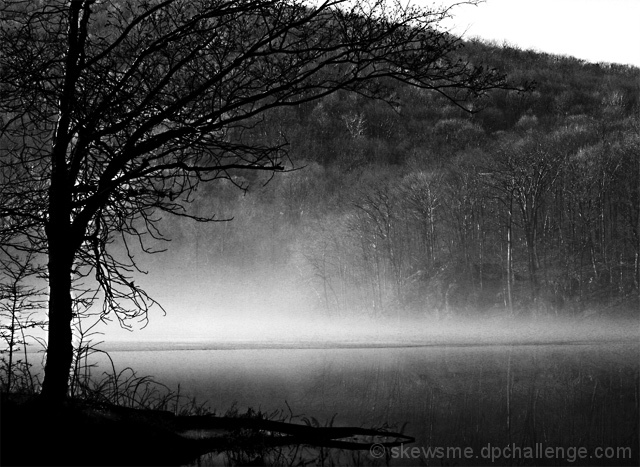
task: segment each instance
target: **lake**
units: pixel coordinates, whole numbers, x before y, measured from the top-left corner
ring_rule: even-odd
[[[248,407],[268,413],[279,411],[285,416],[315,418],[321,425],[378,427],[387,424],[416,438],[416,443],[389,451],[380,460],[370,453],[333,453],[327,464],[458,465],[638,465],[639,363],[639,343],[629,340],[616,342],[509,345],[453,345],[368,347],[360,345],[297,348],[293,345],[200,342],[196,343],[144,344],[113,349],[110,353],[118,368],[133,367],[139,375],[150,375],[172,388],[206,403],[220,415],[233,406],[243,413]],[[205,463],[226,463],[228,458],[210,457]]]

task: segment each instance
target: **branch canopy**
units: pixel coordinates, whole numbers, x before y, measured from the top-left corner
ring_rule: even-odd
[[[50,254],[58,248],[68,249],[62,257],[73,257],[76,274],[86,275],[92,270],[106,297],[105,311],[125,312],[116,302],[127,297],[143,308],[146,297],[126,276],[136,264],[116,260],[106,248],[116,233],[141,240],[144,235],[161,236],[156,227],[160,211],[205,220],[214,218],[193,216],[186,208],[198,183],[223,178],[233,180],[238,170],[285,170],[286,138],[272,144],[258,143],[247,135],[272,108],[302,104],[344,89],[375,98],[388,98],[388,85],[395,80],[440,93],[455,102],[477,98],[493,88],[505,86],[503,77],[494,71],[473,66],[459,57],[460,40],[437,28],[450,11],[391,5],[384,1],[221,0],[58,0],[43,2],[6,1],[0,8],[0,117],[1,171],[0,240],[4,244]],[[127,291],[117,294],[113,284],[123,286]]]

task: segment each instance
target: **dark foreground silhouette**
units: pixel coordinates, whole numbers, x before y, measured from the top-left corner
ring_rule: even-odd
[[[82,401],[70,401],[56,405],[48,404],[37,397],[24,397],[2,394],[1,455],[0,464],[4,466],[19,465],[182,465],[192,463],[206,453],[294,445],[305,445],[352,450],[368,450],[374,443],[389,447],[413,442],[414,438],[398,433],[354,427],[316,427],[254,417],[217,417],[212,415],[190,416],[178,416],[166,411],[132,409],[106,404],[99,404]]]

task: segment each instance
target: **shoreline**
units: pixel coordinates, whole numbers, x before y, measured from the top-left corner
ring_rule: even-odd
[[[476,347],[487,348],[510,347],[577,346],[591,346],[612,345],[637,346],[640,350],[640,341],[630,338],[582,340],[560,340],[556,339],[544,340],[509,340],[493,342],[469,342],[457,341],[424,343],[388,341],[376,343],[370,343],[339,341],[320,342],[316,341],[278,342],[240,341],[231,342],[211,341],[187,342],[180,341],[170,342],[144,342],[128,341],[105,343],[102,350],[109,352],[147,352],[202,351],[265,350],[346,350],[391,349],[472,348]]]

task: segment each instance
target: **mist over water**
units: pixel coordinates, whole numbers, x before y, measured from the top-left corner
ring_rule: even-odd
[[[570,344],[636,343],[640,336],[637,322],[631,319],[614,321],[590,320],[579,322],[557,319],[508,319],[502,318],[479,320],[463,319],[440,321],[432,319],[413,319],[329,318],[319,317],[306,319],[272,316],[268,318],[258,318],[253,319],[228,317],[212,320],[214,324],[206,329],[196,326],[197,331],[187,335],[175,334],[173,339],[168,337],[145,340],[114,340],[106,342],[105,349],[138,350],[145,348],[169,349],[264,348],[370,348],[432,346],[476,346]]]
[[[193,264],[177,254],[142,257],[142,267],[149,270],[149,274],[135,279],[165,308],[166,314],[157,307],[152,309],[147,323],[132,323],[133,332],[121,329],[115,321],[98,327],[106,348],[121,348],[125,342],[186,343],[229,343],[251,345],[349,346],[480,345],[637,341],[640,337],[640,319],[634,314],[613,315],[599,312],[589,316],[520,310],[513,316],[504,311],[466,310],[463,314],[454,310],[446,315],[427,304],[410,308],[387,309],[375,314],[370,310],[327,310],[317,296],[316,290],[307,282],[302,281],[296,271],[285,268],[271,268],[237,269]]]

